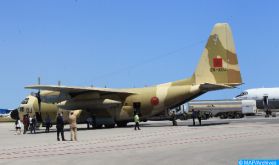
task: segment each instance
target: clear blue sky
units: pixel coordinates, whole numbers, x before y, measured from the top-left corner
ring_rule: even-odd
[[[125,87],[139,87],[172,81],[191,76],[195,69],[209,34],[214,24],[218,22],[228,22],[231,26],[233,33],[240,64],[244,85],[238,89],[207,93],[197,99],[224,99],[231,98],[246,88],[279,86],[279,22],[278,1],[237,0],[233,1],[209,0],[196,0],[190,1],[180,0],[142,0],[138,1],[124,0],[44,0],[40,1],[34,0],[27,1],[19,0],[2,0],[0,4],[0,73],[1,77],[0,86],[0,107],[7,108],[14,108],[18,106],[20,101],[32,91],[24,89],[24,86],[36,83],[38,75],[40,76],[42,84],[56,84],[59,79],[63,85],[110,87],[120,88]]]

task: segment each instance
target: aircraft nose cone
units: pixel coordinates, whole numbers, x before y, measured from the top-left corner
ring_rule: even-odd
[[[19,118],[19,116],[18,109],[14,109],[11,113],[11,115],[10,113],[11,118],[15,120]]]

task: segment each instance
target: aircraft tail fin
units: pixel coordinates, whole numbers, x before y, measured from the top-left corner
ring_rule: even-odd
[[[195,84],[202,84],[206,83],[213,84],[222,84],[232,86],[234,86],[242,84],[242,80],[239,66],[232,34],[230,27],[227,23],[216,23],[209,37],[205,48],[202,54],[201,58],[192,78],[195,82]]]

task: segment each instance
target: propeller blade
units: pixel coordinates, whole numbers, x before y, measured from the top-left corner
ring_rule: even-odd
[[[38,101],[39,114],[41,114],[41,101],[40,90],[39,90],[36,96]]]

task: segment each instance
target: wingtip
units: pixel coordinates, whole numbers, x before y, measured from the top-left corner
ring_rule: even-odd
[[[32,85],[30,85],[26,86],[23,88],[28,89],[32,88]]]
[[[23,87],[26,89],[31,89],[42,86],[40,85],[30,85]]]

